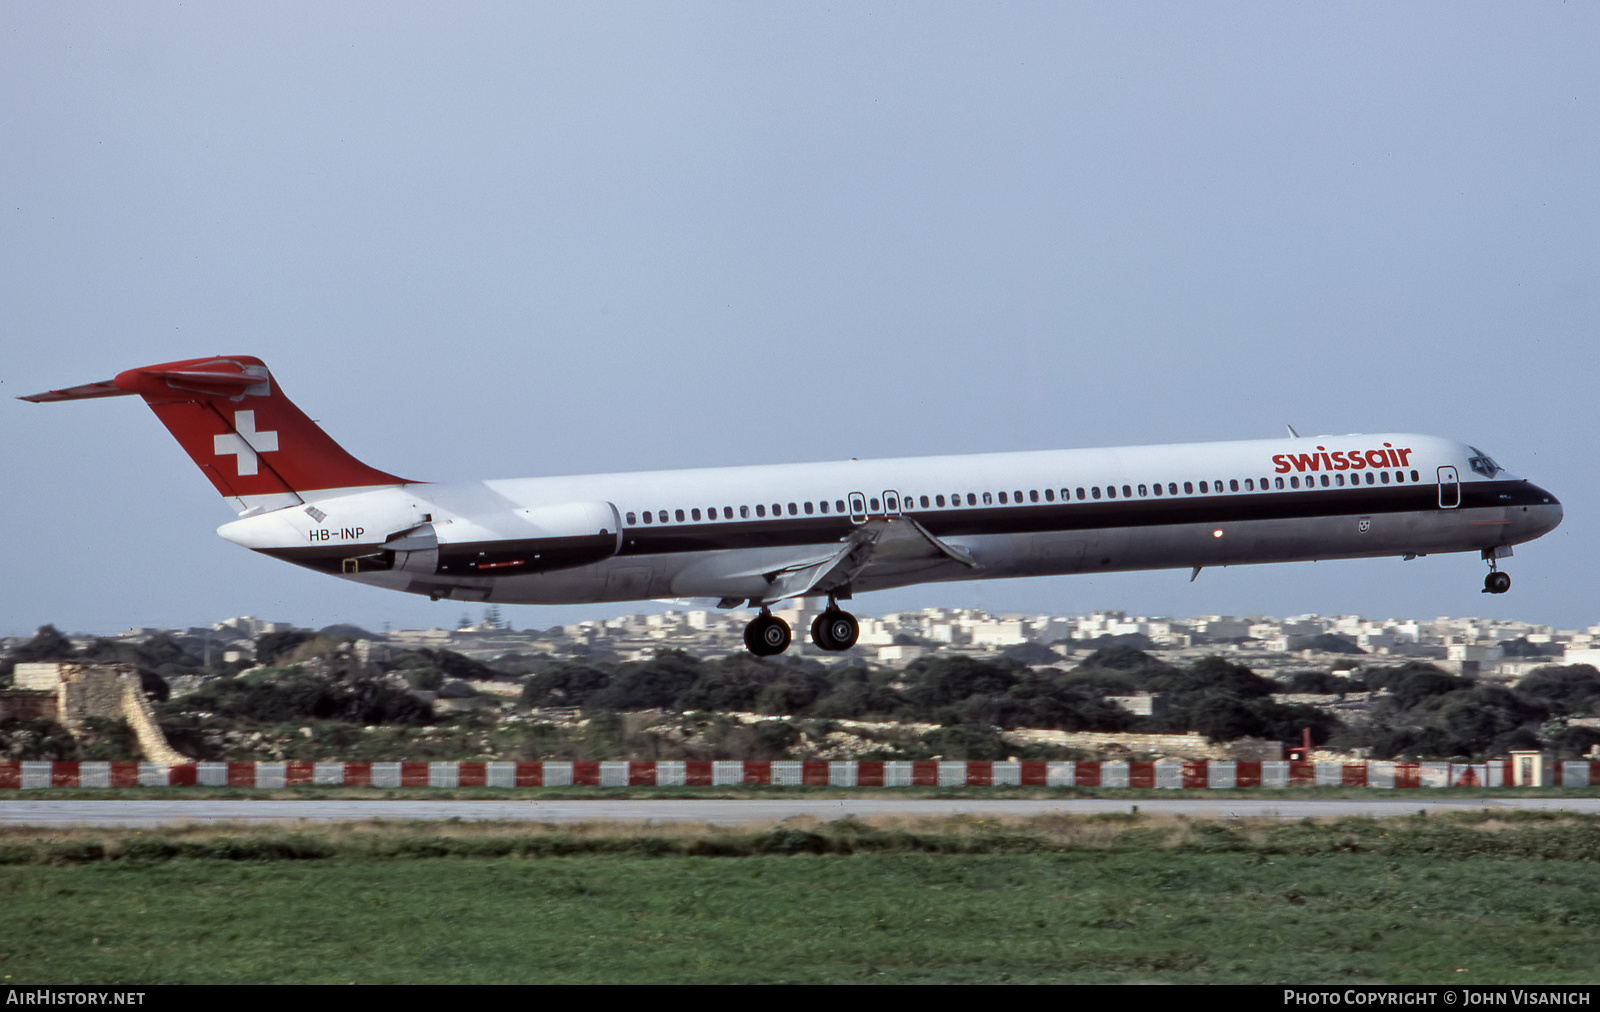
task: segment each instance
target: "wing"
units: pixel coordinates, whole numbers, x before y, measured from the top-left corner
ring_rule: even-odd
[[[834,592],[861,578],[900,576],[953,561],[969,568],[978,568],[978,563],[963,549],[934,537],[920,524],[908,517],[883,517],[871,520],[856,528],[831,556],[804,560],[765,575],[769,585],[766,592],[753,602],[765,605],[796,597]]]

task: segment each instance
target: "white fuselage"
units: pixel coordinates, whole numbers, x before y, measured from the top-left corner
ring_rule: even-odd
[[[916,531],[918,551],[879,545],[841,584],[805,586],[805,594],[850,594],[920,582],[1500,549],[1541,536],[1561,522],[1561,505],[1548,493],[1503,471],[1481,453],[1459,442],[1420,435],[1384,434],[874,460],[498,480],[456,485],[415,484],[302,493],[305,504],[262,512],[224,525],[218,533],[242,545],[373,585],[455,599],[552,604],[684,596],[767,603],[784,595],[778,575],[826,560],[862,526],[873,521]]]

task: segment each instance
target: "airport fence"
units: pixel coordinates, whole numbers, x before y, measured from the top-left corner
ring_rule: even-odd
[[[1510,760],[1479,763],[1327,762],[1268,761],[1256,762],[876,761],[587,761],[503,762],[202,762],[172,765],[143,762],[0,762],[0,789],[91,788],[192,786],[270,788],[316,785],[377,788],[730,786],[734,785],[860,787],[1054,787],[1202,789],[1317,787],[1423,788],[1531,786],[1600,786],[1600,762],[1548,762],[1515,768]]]

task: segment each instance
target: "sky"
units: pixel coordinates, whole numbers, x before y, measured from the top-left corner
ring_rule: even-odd
[[[1274,437],[1284,433],[1421,432],[1467,440],[1563,500],[1565,524],[1506,561],[1512,592],[1488,597],[1475,554],[1230,568],[943,584],[859,596],[860,615],[937,606],[1039,614],[1493,616],[1579,629],[1599,622],[1595,380],[1600,358],[1600,6],[1562,3],[296,3],[12,2],[0,24],[0,467],[12,523],[0,577],[0,634],[202,625],[241,613],[305,626],[436,627],[483,609],[365,588],[254,555],[213,535],[233,515],[149,411],[133,398],[35,406],[10,398],[211,353],[261,356],[285,392],[359,458],[381,469],[433,481],[737,464]],[[516,629],[668,608],[669,604],[503,608]]]

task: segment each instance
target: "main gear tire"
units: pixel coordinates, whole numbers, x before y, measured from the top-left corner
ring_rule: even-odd
[[[832,652],[840,649],[828,635],[828,625],[825,614],[820,614],[813,619],[810,628],[810,637],[813,643],[821,650]]]
[[[855,616],[841,610],[829,610],[819,617],[820,627],[829,645],[822,648],[833,651],[845,651],[854,646],[859,638],[859,624]]]
[[[747,648],[753,655],[762,657],[773,656],[783,653],[790,644],[792,636],[790,628],[783,620],[769,614],[762,614],[753,619],[747,626],[744,633],[744,640]]]

